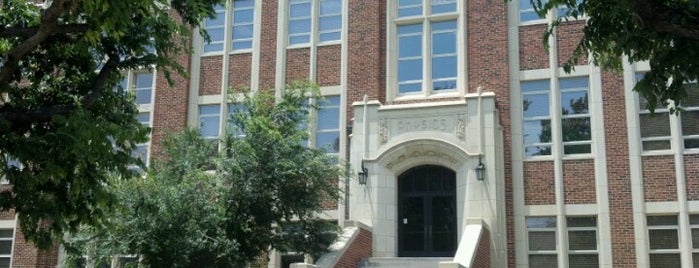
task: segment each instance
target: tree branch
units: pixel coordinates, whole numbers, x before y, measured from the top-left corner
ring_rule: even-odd
[[[4,106],[0,106],[0,120],[6,121],[14,128],[21,126],[25,126],[32,123],[39,123],[51,121],[54,115],[64,115],[69,113],[76,108],[76,104],[70,103],[58,104],[41,108],[36,110],[25,110],[13,109],[11,103]],[[90,91],[85,96],[81,98],[80,103],[81,107],[88,107],[94,104],[103,95],[106,83],[112,72],[116,71],[120,60],[119,56],[115,53],[111,53],[109,59],[102,68],[94,82]]]
[[[5,38],[20,37],[27,38],[32,36],[36,34],[40,30],[40,26],[36,26],[32,27],[12,27],[6,28],[0,27],[0,37]],[[69,24],[57,25],[55,29],[52,34],[64,34],[83,33],[89,30],[89,24],[71,23],[73,24]]]
[[[7,53],[4,60],[3,64],[0,68],[0,84],[5,84],[9,82],[12,73],[14,73],[18,67],[19,60],[25,55],[36,47],[53,33],[57,26],[58,19],[63,13],[65,8],[64,5],[65,0],[55,0],[44,12],[42,16],[40,25],[35,34],[30,37]]]
[[[675,35],[684,38],[694,40],[699,40],[699,12],[671,7],[664,5],[661,1],[651,0],[632,0],[631,5],[640,21],[642,27],[656,33],[662,33]],[[678,17],[688,18],[690,22],[680,24]]]

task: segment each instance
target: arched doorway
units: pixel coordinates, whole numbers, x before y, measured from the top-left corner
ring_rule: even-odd
[[[456,208],[456,172],[444,167],[435,165],[423,165],[409,169],[398,177],[398,256],[403,257],[441,257],[454,256],[457,247]]]

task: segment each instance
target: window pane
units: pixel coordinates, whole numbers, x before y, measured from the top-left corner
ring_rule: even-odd
[[[433,89],[434,91],[445,90],[451,90],[456,89],[456,80],[454,79],[449,79],[451,80],[447,80],[433,81]]]
[[[422,80],[422,59],[414,59],[412,60],[400,60],[398,63],[398,81],[400,82],[404,81],[417,80]]]
[[[139,113],[137,116],[137,120],[143,125],[149,127],[150,125],[150,114],[149,112],[145,112],[143,113]]]
[[[695,249],[699,249],[699,228],[692,228],[691,231],[692,243],[692,247]]]
[[[432,4],[431,9],[433,14],[456,12],[456,1],[454,0],[431,0]]]
[[[319,25],[320,31],[331,31],[335,30],[339,31],[341,29],[341,25],[342,21],[340,16],[330,16],[328,17],[321,17],[320,19],[320,23]]]
[[[523,92],[542,91],[548,91],[550,88],[550,81],[548,80],[538,80],[534,81],[525,81],[521,82],[521,89]]]
[[[254,5],[254,0],[234,0],[233,4],[234,8],[249,7],[253,7]]]
[[[309,43],[310,41],[310,35],[301,35],[297,36],[294,36],[290,37],[289,42],[290,45],[296,44],[300,44]]]
[[[670,127],[669,118],[667,113],[657,113],[653,115],[649,114],[639,114],[641,138],[654,137],[661,137],[670,136]]]
[[[4,240],[6,241],[0,241],[0,254],[11,254],[12,246],[12,240],[8,240],[10,241]]]
[[[565,78],[559,79],[559,88],[564,89],[585,89],[589,88],[589,79],[586,77],[577,77],[575,78]]]
[[[562,134],[564,142],[575,141],[588,141],[591,139],[590,118],[584,117],[582,118],[570,118],[562,119]]]
[[[582,144],[584,145],[564,145],[564,154],[587,154],[591,153],[591,145],[587,144]]]
[[[398,15],[398,17],[405,17],[409,16],[422,15],[422,0],[399,0]]]
[[[541,145],[537,146],[529,146],[525,147],[525,156],[529,157],[534,156],[552,155],[551,154],[551,150],[550,145],[548,146]]]
[[[558,267],[557,260],[557,255],[530,255],[529,258],[529,267],[532,268],[545,268]]]
[[[450,56],[448,57],[437,57],[433,58],[432,63],[432,79],[447,78],[456,78],[457,69],[457,61],[456,56]]]
[[[649,239],[650,249],[679,249],[678,231],[677,229],[650,229],[649,232]]]
[[[697,83],[691,83],[689,84],[685,84],[684,86],[687,92],[687,98],[682,106],[687,107],[699,107],[699,87]]]
[[[339,32],[322,33],[320,34],[319,39],[320,42],[332,41],[341,39],[341,33],[338,31]]]
[[[235,40],[244,39],[248,39],[253,37],[253,25],[249,24],[251,25],[243,25],[237,26],[233,28],[233,39]]]
[[[295,3],[290,6],[289,15],[290,13],[290,18],[305,17],[310,17],[311,13],[311,3],[309,2],[307,3],[301,3],[295,4]]]
[[[677,267],[681,267],[681,262],[679,253],[675,254],[650,254],[650,267],[653,268],[662,268]]]
[[[201,105],[200,108],[200,119],[199,117],[200,125],[200,132],[203,137],[217,137],[219,133],[220,111],[220,105]]]
[[[456,53],[456,32],[442,32],[440,33],[433,33],[433,42],[432,53],[436,55],[437,54],[452,54]]]
[[[587,231],[568,231],[569,241],[569,250],[597,250],[597,240],[596,231],[592,230]]]
[[[695,135],[699,135],[699,110],[695,111],[684,111],[680,114],[682,126],[682,135],[684,136]]]
[[[677,216],[648,216],[647,219],[647,225],[650,226],[677,226],[678,224],[678,220]]]
[[[422,55],[422,35],[417,35],[415,36],[403,36],[399,37],[399,58],[410,57],[418,57]]]
[[[569,263],[568,267],[571,268],[595,268],[599,267],[599,259],[597,254],[579,254],[581,255],[576,254],[574,254],[569,255]]]
[[[548,117],[550,115],[549,110],[549,96],[546,92],[541,94],[527,94],[523,95],[523,103],[524,117],[535,117],[544,116]]]
[[[693,214],[695,215],[691,215],[689,216],[690,222],[690,224],[695,225],[699,225],[699,214]]]
[[[289,31],[291,34],[304,33],[310,32],[311,26],[311,20],[309,19],[305,19],[301,20],[294,20],[289,22]]]
[[[526,227],[529,228],[555,228],[556,226],[556,218],[554,217],[527,217],[526,220]]]
[[[152,73],[136,73],[135,78],[136,102],[138,104],[150,104],[151,102],[152,89],[153,77]]]
[[[252,9],[244,9],[242,10],[238,10],[234,11],[233,19],[233,23],[235,24],[244,23],[251,23],[253,22],[254,10]]]
[[[232,48],[233,50],[248,49],[252,48],[252,41],[234,41],[232,45]]]
[[[10,266],[10,259],[12,258],[0,258],[0,268],[9,268]]]
[[[654,141],[644,141],[642,142],[642,146],[644,151],[655,150],[667,150],[671,148],[671,143],[668,137],[668,140]]]
[[[318,120],[317,124],[318,129],[339,129],[339,108],[325,108],[318,111]]]
[[[340,14],[342,10],[342,2],[339,0],[322,0],[320,3],[320,13],[321,15],[330,14]]]
[[[528,236],[529,242],[529,251],[536,250],[556,250],[556,241],[555,232],[551,231],[528,231],[529,238]]]
[[[422,90],[422,86],[421,83],[408,83],[406,84],[400,84],[399,87],[399,93],[410,93],[419,92]]]
[[[524,122],[524,138],[525,144],[546,143],[551,143],[551,127],[550,120],[528,120]]]
[[[339,132],[329,132],[325,133],[318,133],[316,136],[316,144],[318,148],[322,148],[326,150],[327,150],[328,153],[338,153],[339,151]]]
[[[568,228],[569,227],[597,227],[597,221],[596,217],[570,217],[566,219]]]
[[[562,114],[565,115],[582,114],[586,114],[589,112],[588,107],[588,93],[585,91],[575,91],[573,92],[562,92],[561,95]]]

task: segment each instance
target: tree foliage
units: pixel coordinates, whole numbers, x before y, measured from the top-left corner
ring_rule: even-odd
[[[672,101],[675,108],[681,107],[688,95],[684,83],[696,81],[699,75],[699,1],[690,0],[536,0],[530,0],[537,13],[543,17],[550,11],[565,7],[565,16],[559,16],[550,26],[545,38],[550,37],[557,26],[571,18],[580,18],[584,13],[587,23],[583,31],[584,35],[573,55],[568,61],[565,69],[568,73],[576,63],[579,56],[590,52],[594,63],[607,68],[618,70],[622,68],[624,57],[631,63],[646,61],[650,63],[650,70],[634,88],[648,101],[648,108],[653,110],[658,102],[664,105]]]
[[[303,146],[309,132],[302,127],[307,125],[309,110],[307,88],[315,88],[310,83],[295,83],[285,93],[283,98],[276,101],[274,95],[264,92],[246,98],[240,110],[229,120],[245,135],[230,131],[220,143],[202,138],[195,129],[169,138],[164,144],[168,160],[156,162],[144,180],[134,179],[115,183],[114,193],[122,207],[109,216],[107,225],[100,227],[87,226],[75,238],[68,248],[72,254],[72,262],[84,256],[94,261],[109,262],[113,256],[121,254],[138,254],[146,267],[241,267],[272,249],[317,254],[326,249],[335,237],[336,225],[318,218],[323,202],[337,200],[339,193],[335,182],[343,170],[336,164],[337,160],[320,150]]]
[[[0,0],[0,156],[0,172],[13,186],[0,193],[0,208],[4,210],[15,209],[24,236],[44,248],[61,239],[64,232],[74,230],[82,223],[97,224],[104,210],[113,200],[106,188],[110,187],[109,175],[118,174],[124,179],[130,175],[128,166],[140,163],[130,155],[136,143],[146,142],[148,130],[135,119],[137,112],[132,96],[117,86],[125,70],[139,68],[158,68],[170,79],[172,71],[183,74],[184,69],[176,63],[175,57],[190,50],[189,28],[204,18],[214,14],[212,6],[222,0],[56,0],[50,1]],[[7,166],[9,161],[22,164]]]

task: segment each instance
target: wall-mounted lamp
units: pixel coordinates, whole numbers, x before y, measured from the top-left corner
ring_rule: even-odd
[[[477,180],[481,181],[485,180],[486,172],[486,168],[482,161],[481,162],[481,158],[479,155],[479,162],[475,169],[476,175]]]
[[[366,185],[368,176],[368,171],[366,167],[364,165],[364,160],[362,160],[361,163],[361,168],[358,172],[358,180],[360,185]]]

